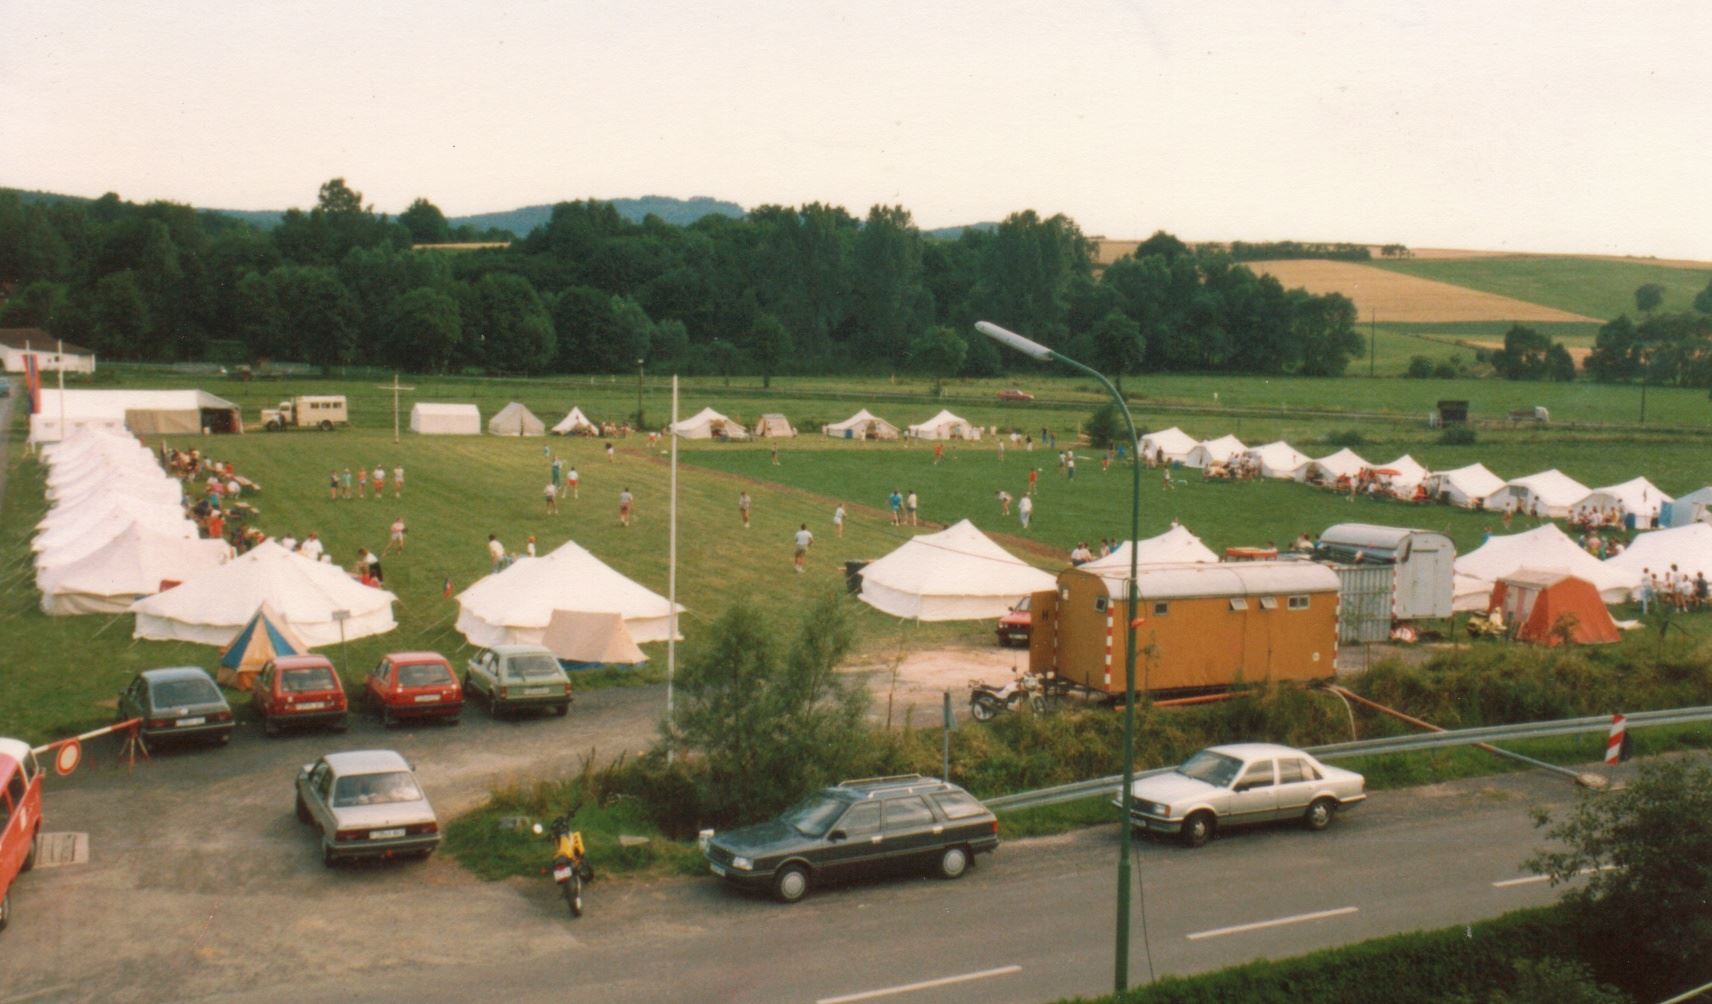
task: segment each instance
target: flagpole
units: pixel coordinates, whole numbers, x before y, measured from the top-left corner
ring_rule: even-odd
[[[672,399],[671,424],[668,429],[671,442],[669,525],[669,558],[668,579],[669,625],[667,658],[666,717],[670,729],[673,713],[675,662],[675,646],[678,633],[678,605],[676,600],[677,506],[678,439],[675,427],[679,418],[678,376],[674,374],[672,382]],[[672,745],[667,743],[667,763],[672,763]]]

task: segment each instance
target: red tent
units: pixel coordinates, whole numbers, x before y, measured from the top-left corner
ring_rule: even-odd
[[[1618,631],[1596,587],[1587,581],[1562,572],[1522,570],[1499,580],[1493,591],[1488,610],[1500,610],[1512,636],[1518,640],[1554,647],[1567,642],[1579,644],[1605,644],[1619,641]]]

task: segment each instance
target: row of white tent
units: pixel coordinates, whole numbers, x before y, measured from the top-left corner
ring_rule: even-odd
[[[751,435],[741,424],[710,408],[705,409],[671,426],[672,431],[682,438],[691,439],[725,438],[730,439],[747,439]],[[900,438],[899,427],[863,408],[842,422],[825,424],[821,428],[823,434],[833,438],[895,440]],[[943,410],[925,421],[906,427],[909,438],[928,440],[981,439],[981,428],[947,410]],[[754,430],[754,435],[767,437],[794,436],[796,432],[784,415],[768,414],[761,417]]]

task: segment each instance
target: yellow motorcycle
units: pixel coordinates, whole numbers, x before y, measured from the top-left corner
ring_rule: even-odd
[[[552,874],[562,893],[572,916],[579,917],[583,914],[583,887],[594,879],[593,871],[586,859],[585,847],[581,834],[571,828],[572,811],[555,819],[545,828],[538,822],[533,825],[533,832],[538,835],[546,834],[554,845]]]

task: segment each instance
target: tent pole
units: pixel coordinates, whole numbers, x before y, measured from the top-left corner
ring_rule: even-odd
[[[668,582],[669,624],[667,655],[666,717],[669,729],[673,718],[675,662],[675,646],[678,633],[678,620],[676,596],[678,434],[675,427],[679,419],[678,377],[674,374],[672,381],[672,401],[671,424],[668,428],[671,441]],[[667,743],[667,763],[672,764],[673,746]],[[640,421],[640,403],[637,415]]]

